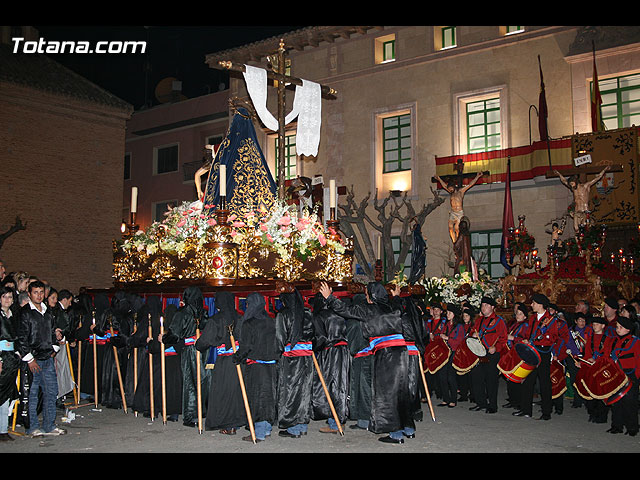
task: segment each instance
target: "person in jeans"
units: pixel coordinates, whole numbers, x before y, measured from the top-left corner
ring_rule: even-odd
[[[34,437],[44,435],[59,435],[67,432],[55,426],[56,412],[56,402],[58,389],[54,358],[60,347],[58,343],[59,339],[54,325],[55,319],[51,311],[44,302],[45,286],[41,281],[36,280],[28,285],[29,302],[20,309],[20,321],[18,329],[18,339],[19,351],[22,361],[26,362],[33,376],[32,382],[29,393],[29,429],[26,433]],[[42,390],[42,406],[43,420],[41,429],[37,411],[39,390]]]

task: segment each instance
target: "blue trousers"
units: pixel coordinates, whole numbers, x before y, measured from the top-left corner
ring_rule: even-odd
[[[42,410],[43,418],[42,430],[46,433],[50,432],[55,428],[56,410],[56,403],[58,391],[57,377],[55,367],[55,363],[53,358],[37,361],[41,371],[33,373],[32,383],[29,393],[29,406],[28,410],[30,427],[27,433],[29,434],[38,429],[41,430],[37,411],[39,390],[42,390],[43,396]]]
[[[265,421],[256,422],[254,426],[256,438],[261,440],[265,440],[266,436],[270,435],[272,430],[272,426],[269,422]]]

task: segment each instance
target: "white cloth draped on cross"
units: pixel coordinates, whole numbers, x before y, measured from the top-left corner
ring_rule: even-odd
[[[302,79],[302,84],[296,87],[292,110],[285,118],[285,125],[298,118],[296,137],[296,150],[298,155],[317,156],[320,137],[321,115],[321,86],[317,83]],[[245,65],[244,76],[248,91],[260,120],[268,129],[278,131],[278,120],[267,110],[267,71],[261,68]]]

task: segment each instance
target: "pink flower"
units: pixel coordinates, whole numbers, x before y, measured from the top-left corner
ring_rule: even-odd
[[[266,239],[267,238],[269,242],[273,242],[273,238],[268,232],[266,235]]]
[[[318,239],[322,247],[323,245],[323,248],[326,244],[326,239],[324,235],[320,235],[319,234]]]
[[[235,221],[234,223],[233,221],[233,226],[237,228],[246,226],[245,222],[239,221]]]
[[[212,218],[207,221],[207,223],[208,225],[213,226],[217,224],[216,220],[213,218]]]
[[[231,214],[233,215],[229,216],[229,221],[234,221],[237,217],[237,215],[235,214]]]
[[[281,234],[286,238],[289,238],[290,237],[290,233],[289,231],[285,231]]]
[[[183,227],[186,223],[186,219],[183,219],[179,222],[178,222],[176,226],[179,227]]]
[[[304,219],[300,219],[296,224],[296,228],[299,230],[297,231],[303,231],[309,223],[309,220],[306,218],[302,218]]]
[[[263,224],[259,225],[261,226],[259,227],[261,231],[266,232],[268,230],[268,226],[267,225],[263,223]]]
[[[205,215],[204,214],[200,214],[199,217],[200,219],[204,219],[205,217]]]
[[[289,225],[291,222],[291,218],[287,215],[285,215],[285,216],[278,220],[277,223],[279,225]]]

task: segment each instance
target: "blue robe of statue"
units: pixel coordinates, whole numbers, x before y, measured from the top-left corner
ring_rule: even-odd
[[[218,206],[220,198],[219,171],[220,165],[226,165],[226,198],[227,208],[231,214],[235,214],[241,217],[250,210],[259,210],[268,211],[276,201],[277,197],[276,184],[270,171],[257,139],[253,123],[246,109],[238,108],[225,138],[219,148],[210,170],[205,189],[203,205],[213,205]],[[209,216],[215,214],[216,208],[204,208],[205,214]]]

